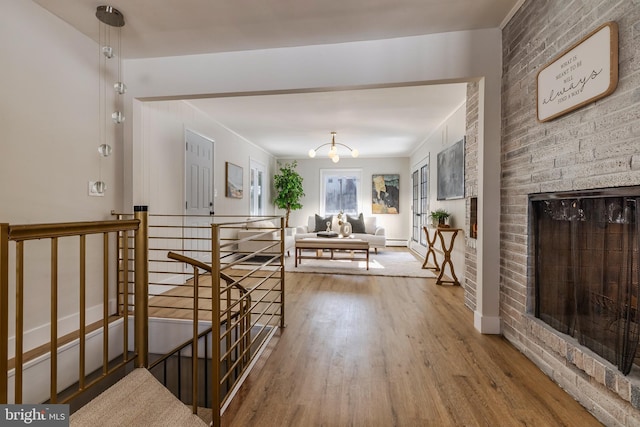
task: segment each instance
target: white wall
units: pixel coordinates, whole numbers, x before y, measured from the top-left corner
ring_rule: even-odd
[[[455,242],[454,249],[451,255],[456,275],[461,283],[464,279],[465,263],[465,241],[466,233],[465,226],[466,210],[465,199],[451,200],[437,200],[437,154],[447,148],[464,137],[466,133],[466,102],[449,116],[447,120],[436,129],[412,155],[410,161],[412,171],[416,170],[417,166],[422,164],[428,158],[429,170],[429,210],[434,211],[441,208],[451,213],[450,222],[451,227],[464,229],[458,233]],[[423,256],[426,254],[426,247],[412,241],[411,247]],[[442,261],[442,255],[438,255],[438,262]],[[440,247],[439,241],[436,247]]]
[[[109,219],[111,209],[121,210],[123,195],[122,145],[113,144],[114,154],[100,163],[98,125],[98,45],[30,0],[3,0],[0,18],[0,51],[2,55],[0,70],[1,93],[0,104],[0,221],[15,224]],[[47,241],[26,243],[28,265],[25,281],[25,330],[35,330],[49,322],[49,246]],[[59,290],[60,294],[60,317],[67,318],[77,313],[78,289],[78,240],[61,239],[60,248]],[[89,238],[87,255],[87,271],[101,271],[101,243]],[[92,306],[102,301],[100,283],[91,275],[88,279],[87,305]],[[88,197],[88,180],[98,180],[100,167],[102,178],[109,186],[104,197]],[[10,288],[12,292],[14,270],[10,268]]]
[[[400,205],[399,214],[377,214],[377,224],[385,227],[387,239],[393,239],[408,240],[410,231],[410,210],[411,196],[409,158],[390,158],[386,159],[364,158],[353,159],[346,156],[340,160],[338,164],[334,164],[331,160],[319,154],[315,159],[297,159],[298,165],[296,169],[302,176],[305,196],[302,200],[303,208],[292,212],[290,218],[290,226],[306,225],[308,216],[319,213],[320,203],[320,169],[342,169],[347,168],[360,169],[362,173],[362,211],[365,216],[370,216],[372,211],[371,201],[372,187],[372,174],[400,174]],[[282,159],[282,163],[292,162],[290,159]]]
[[[119,160],[123,155],[122,146],[115,145],[113,156],[102,161],[102,179],[109,185],[105,197],[88,197],[88,180],[98,180],[100,166],[98,124],[98,45],[31,1],[12,1],[4,1],[0,18],[0,38],[2,95],[0,99],[0,201],[0,220],[15,223],[106,219],[111,209],[120,209],[122,168]]]
[[[217,195],[214,199],[214,208],[216,215],[247,215],[249,211],[249,171],[250,159],[254,159],[266,166],[267,177],[272,176],[275,160],[271,155],[218,124],[186,101],[157,101],[139,103],[139,112],[136,116],[136,126],[141,137],[142,167],[141,173],[142,179],[140,202],[149,206],[150,212],[164,214],[182,214],[184,210],[184,174],[185,154],[184,135],[185,129],[189,129],[205,137],[214,141],[214,185]],[[235,164],[243,168],[244,197],[240,199],[225,198],[225,165],[227,161]],[[270,188],[267,186],[265,200],[266,214],[273,214]]]

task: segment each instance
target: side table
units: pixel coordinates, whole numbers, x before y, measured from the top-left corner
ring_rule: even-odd
[[[423,229],[426,235],[427,246],[427,250],[424,262],[421,269],[430,269],[437,272],[441,269],[438,264],[435,252],[435,246],[436,240],[438,233],[437,228],[431,237],[429,230],[426,226],[423,226]],[[433,258],[433,262],[434,266],[428,266],[428,261],[431,254]]]
[[[449,283],[460,286],[460,284],[454,270],[454,266],[451,260],[451,253],[453,249],[456,236],[461,229],[455,228],[438,228],[436,233],[440,238],[444,259],[436,283],[440,285],[444,283]],[[445,268],[448,265],[449,266],[452,280],[445,280],[443,279]],[[445,233],[449,241],[448,242],[448,246],[445,241]]]

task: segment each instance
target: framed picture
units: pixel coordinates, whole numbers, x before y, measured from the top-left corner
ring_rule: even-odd
[[[226,179],[226,197],[239,199],[243,198],[243,171],[242,167],[241,167],[229,162],[226,162],[226,169],[225,173]]]
[[[399,174],[374,174],[372,177],[372,214],[399,214]]]
[[[464,158],[465,140],[464,138],[437,154],[437,200],[447,200],[464,198],[464,181],[465,177],[464,172],[465,163]]]

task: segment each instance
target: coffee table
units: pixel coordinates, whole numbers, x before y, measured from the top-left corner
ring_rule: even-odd
[[[369,242],[363,240],[350,238],[305,238],[295,242],[295,266],[296,268],[302,259],[334,259],[334,251],[338,250],[351,251],[352,253],[359,252],[364,252],[366,257],[358,257],[352,256],[348,258],[340,258],[355,261],[366,261],[366,269],[369,270]],[[305,250],[330,250],[331,254],[330,258],[316,255],[303,255],[302,251]]]

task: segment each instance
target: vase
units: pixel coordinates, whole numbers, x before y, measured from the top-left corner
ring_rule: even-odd
[[[340,227],[340,232],[341,236],[346,237],[350,236],[352,232],[352,228],[351,223],[347,222],[344,222]]]

